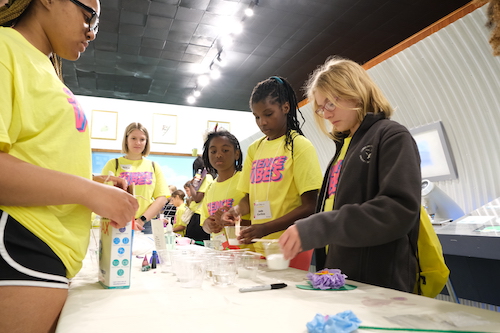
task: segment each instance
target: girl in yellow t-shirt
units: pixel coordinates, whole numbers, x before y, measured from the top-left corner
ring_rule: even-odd
[[[218,175],[207,191],[203,202],[201,219],[204,232],[211,234],[211,239],[220,239],[223,243],[227,240],[222,231],[223,225],[220,219],[222,213],[228,210],[241,200],[246,194],[236,189],[241,175],[242,162],[243,160],[239,143],[236,137],[226,130],[215,131],[209,133],[204,144],[203,157],[204,164],[209,172],[216,172]],[[241,223],[243,225],[250,225],[249,216],[243,216]]]
[[[106,178],[91,176],[91,152],[89,122],[73,93],[63,84],[59,56],[74,62],[96,36],[99,22],[100,4],[98,0],[86,0],[84,4],[74,1],[16,1],[0,1],[0,166],[0,328],[0,332],[52,332],[56,327],[59,315],[68,295],[69,279],[75,276],[80,269],[88,247],[92,212],[110,219],[114,227],[124,227],[132,218],[138,206],[136,199],[125,191],[127,185],[125,181],[116,177],[109,178],[118,187],[101,184]]]
[[[303,136],[297,116],[298,105],[295,94],[291,86],[284,78],[273,76],[257,84],[252,93],[250,103],[257,124],[265,136],[252,144],[248,149],[244,166],[237,188],[246,194],[238,205],[226,212],[222,219],[225,224],[232,224],[241,215],[250,213],[252,225],[241,232],[240,241],[249,243],[256,238],[278,238],[282,232],[297,220],[308,216],[314,212],[318,190],[321,186],[322,176],[316,152],[310,141]],[[257,245],[256,250],[263,252]]]
[[[146,233],[152,233],[150,220],[156,217],[166,204],[168,196],[170,198],[170,191],[164,177],[160,167],[152,161],[145,158],[150,153],[150,141],[149,134],[146,128],[140,123],[133,122],[126,127],[123,138],[122,147],[122,152],[126,155],[117,159],[110,159],[103,168],[102,173],[104,175],[111,173],[116,176],[126,179],[128,183],[135,185],[135,193],[139,203],[139,208],[135,215],[135,225],[137,229],[142,230]]]
[[[174,232],[180,234],[178,235],[184,236],[186,227],[188,221],[183,221],[182,216],[186,210],[186,205],[184,201],[185,193],[181,190],[177,190],[172,193],[171,200],[172,204],[176,207],[176,212],[174,217],[173,230]]]

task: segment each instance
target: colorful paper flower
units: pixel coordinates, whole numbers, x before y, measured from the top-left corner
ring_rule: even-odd
[[[348,310],[337,314],[333,316],[324,316],[320,314],[316,314],[316,315],[312,321],[307,323],[306,326],[309,333],[349,333],[355,331],[359,326],[361,322],[351,310]]]
[[[340,272],[342,271],[338,269],[324,269],[314,273],[308,273],[306,276],[309,281],[308,282],[315,288],[323,290],[330,289],[338,289],[345,285],[345,279],[348,277]]]

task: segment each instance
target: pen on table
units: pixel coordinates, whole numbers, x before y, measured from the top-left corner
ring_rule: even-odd
[[[287,284],[283,283],[275,283],[277,284],[261,285],[249,287],[240,288],[239,291],[242,292],[262,291],[265,290],[279,289],[287,287]]]

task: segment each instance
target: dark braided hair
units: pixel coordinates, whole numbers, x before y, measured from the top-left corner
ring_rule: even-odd
[[[293,157],[293,141],[292,130],[294,130],[300,135],[304,135],[301,129],[301,125],[297,117],[297,112],[299,113],[304,123],[305,120],[299,108],[296,95],[293,89],[286,79],[278,76],[273,76],[258,83],[253,90],[250,99],[250,107],[254,104],[268,100],[269,103],[274,104],[279,104],[280,107],[289,102],[290,109],[287,115],[285,146],[291,151]]]
[[[240,150],[240,155],[238,159],[239,160],[235,160],[235,171],[242,171],[243,158],[239,142],[237,138],[233,134],[228,131],[224,130],[219,130],[217,131],[213,131],[208,133],[207,138],[204,144],[203,148],[203,152],[202,156],[204,164],[208,172],[212,174],[217,174],[217,170],[212,166],[209,160],[209,151],[210,143],[213,138],[220,137],[226,137],[233,146],[236,151]]]

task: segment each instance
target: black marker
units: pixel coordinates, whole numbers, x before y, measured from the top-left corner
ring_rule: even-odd
[[[277,283],[275,284],[265,285],[261,285],[250,287],[240,288],[239,291],[242,292],[262,291],[265,290],[279,289],[287,287],[287,284],[283,283]]]

